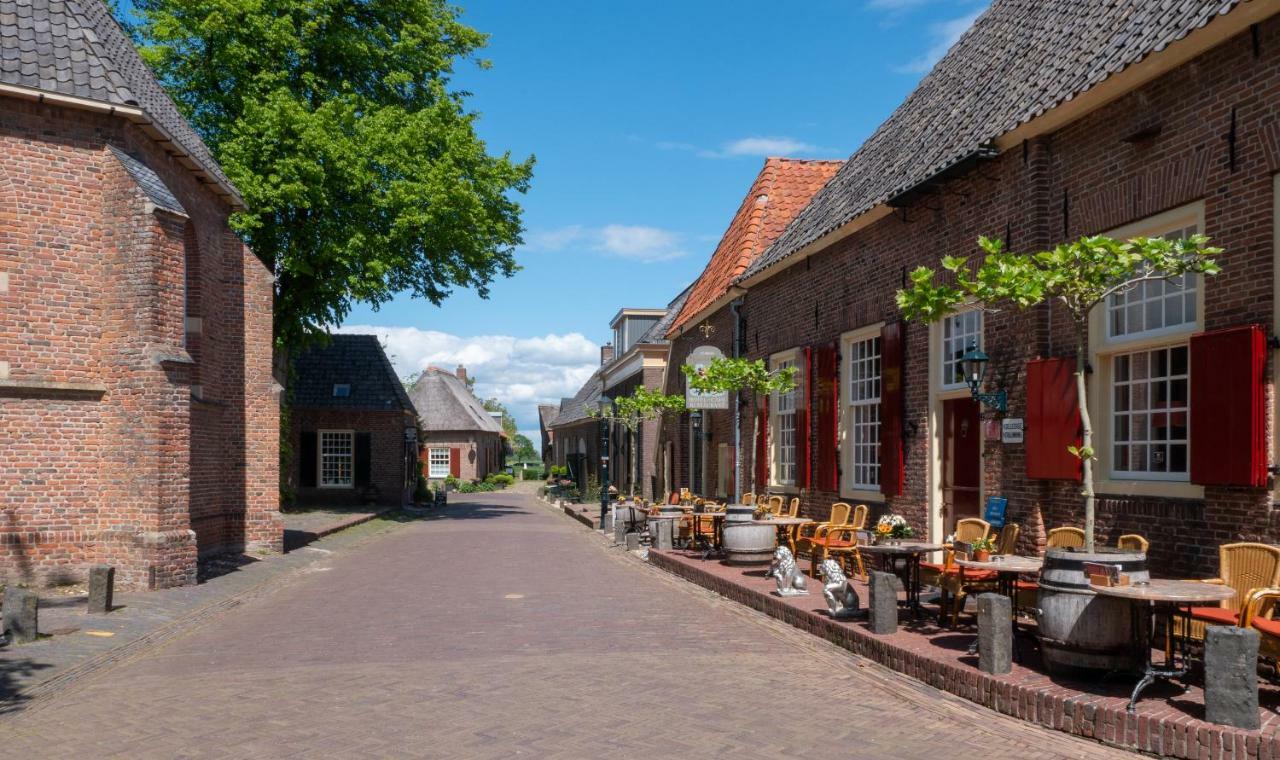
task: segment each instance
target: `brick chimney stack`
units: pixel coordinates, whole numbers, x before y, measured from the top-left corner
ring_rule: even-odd
[[[601,367],[613,360],[615,355],[615,350],[612,343],[607,343],[600,349]]]
[[[456,374],[458,378],[465,382],[467,381],[467,372],[465,367],[459,364],[456,369]]]

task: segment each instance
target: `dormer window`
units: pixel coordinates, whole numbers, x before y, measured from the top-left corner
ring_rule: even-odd
[[[349,383],[333,384],[332,395],[336,398],[346,398],[351,396],[351,387]]]

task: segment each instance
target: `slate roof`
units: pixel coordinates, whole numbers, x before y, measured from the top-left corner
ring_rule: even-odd
[[[656,344],[660,345],[668,343],[667,335],[679,313],[685,304],[693,287],[693,283],[683,289],[667,306],[665,315],[652,326],[638,339],[637,343]]]
[[[485,410],[481,401],[475,397],[464,381],[451,372],[435,368],[428,368],[418,379],[409,391],[409,396],[418,411],[421,426],[425,432],[468,431],[503,433],[501,424]]]
[[[835,175],[844,162],[790,159],[786,158],[768,158],[739,207],[702,273],[692,286],[688,297],[677,315],[672,316],[667,332],[672,335],[700,312],[727,293],[732,284],[783,232],[822,187]]]
[[[152,170],[137,158],[112,145],[107,147],[120,162],[139,187],[155,205],[168,211],[186,216],[185,209],[160,177]]]
[[[313,408],[367,410],[401,410],[416,413],[414,406],[375,335],[334,334],[327,345],[316,345],[299,354],[293,361],[293,382],[291,406],[298,408]],[[332,390],[335,384],[350,384],[350,396],[335,397]]]
[[[766,253],[747,269],[744,278],[757,274],[900,193],[965,160],[993,140],[1095,86],[1108,77],[1177,41],[1238,5],[1243,0],[995,0],[887,120],[871,135]]]
[[[588,411],[596,407],[597,402],[603,392],[603,385],[600,373],[596,372],[579,390],[573,398],[562,401],[559,413],[551,424],[555,427],[560,427],[584,421],[590,418]]]
[[[112,105],[140,108],[150,121],[169,134],[180,149],[192,158],[203,170],[232,193],[236,191],[195,131],[191,128],[101,0],[0,0],[0,83]]]
[[[550,427],[559,411],[559,406],[552,404],[540,404],[538,408],[539,419],[541,427],[545,430]]]

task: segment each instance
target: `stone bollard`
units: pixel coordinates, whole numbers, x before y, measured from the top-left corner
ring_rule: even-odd
[[[673,521],[668,519],[653,520],[648,524],[653,535],[653,548],[661,550],[669,550],[673,549]]]
[[[89,569],[88,606],[87,613],[92,614],[103,614],[112,612],[114,576],[114,568],[106,565],[95,565]]]
[[[625,535],[626,550],[631,551],[637,551],[640,547],[640,534],[636,532],[630,532]]]
[[[613,523],[614,533],[614,543],[619,544],[624,543],[626,535],[626,520],[620,515],[615,512],[613,515],[614,525]]]
[[[1012,668],[1013,629],[1012,624],[1012,603],[1008,597],[993,593],[985,593],[978,596],[978,639],[979,671],[991,674],[1005,674],[1010,672]]]
[[[868,612],[871,632],[877,634],[888,634],[897,632],[898,601],[894,574],[876,571],[870,573]]]
[[[24,643],[35,641],[38,637],[38,595],[31,591],[10,586],[6,588],[3,601],[3,628],[9,635],[13,643]]]
[[[1208,722],[1251,730],[1260,728],[1257,674],[1257,660],[1259,645],[1259,633],[1252,629],[1215,625],[1207,627],[1204,653],[1205,661],[1204,692],[1205,718]]]

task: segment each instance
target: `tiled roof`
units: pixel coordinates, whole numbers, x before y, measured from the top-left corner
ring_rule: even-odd
[[[589,419],[588,411],[596,407],[597,402],[602,394],[603,388],[601,374],[596,371],[572,399],[563,400],[559,413],[551,424],[555,427],[559,427],[580,422]]]
[[[753,276],[900,193],[963,161],[1006,133],[1065,102],[1231,10],[1243,0],[995,0],[888,119],[864,143],[767,252],[750,265],[744,277]]]
[[[559,406],[552,404],[540,404],[538,408],[539,419],[541,427],[545,430],[551,425],[559,411]]]
[[[297,356],[293,363],[293,386],[291,390],[291,406],[299,408],[325,408],[369,410],[395,410],[416,411],[375,335],[336,334],[331,336],[327,344],[313,346]],[[334,396],[334,385],[350,385],[350,395],[345,397]]]
[[[198,135],[185,120],[101,0],[0,0],[0,83],[113,105],[139,108],[211,177],[234,193],[234,189]]]
[[[738,276],[783,233],[787,226],[814,196],[838,171],[844,161],[816,161],[769,157],[745,197],[701,275],[695,282],[679,314],[672,319],[667,333],[677,330],[696,315],[725,294]]]
[[[138,186],[156,206],[177,214],[186,215],[185,209],[157,174],[137,158],[130,155],[114,145],[109,145],[108,148],[119,161]]]
[[[692,284],[687,286],[668,304],[665,315],[647,330],[636,343],[655,344],[661,345],[668,342],[667,334],[687,300],[692,288]]]
[[[453,431],[471,431],[503,433],[501,424],[487,411],[461,378],[451,372],[430,367],[422,373],[409,392],[409,396],[418,411],[421,427],[428,432]]]

